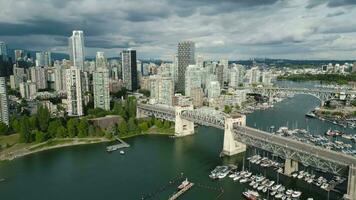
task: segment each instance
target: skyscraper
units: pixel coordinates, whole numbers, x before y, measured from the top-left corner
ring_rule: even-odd
[[[202,81],[201,80],[201,71],[200,67],[199,67],[195,65],[189,65],[186,70],[185,75],[185,95],[191,97],[191,92],[193,88],[201,88]]]
[[[235,89],[239,86],[240,80],[240,73],[239,73],[240,71],[237,66],[235,66],[231,68],[230,73],[230,79],[229,86]]]
[[[76,67],[72,66],[72,67],[66,70],[66,78],[67,98],[67,111],[69,116],[81,116],[84,114],[83,111],[83,102],[81,84],[81,70]]]
[[[8,56],[7,47],[5,42],[0,41],[0,59],[4,60],[2,61],[6,61],[8,60]]]
[[[19,60],[21,60],[25,57],[24,53],[25,55],[24,50],[14,50],[15,58],[15,62]]]
[[[70,59],[75,67],[77,67],[81,70],[84,71],[84,62],[85,58],[84,45],[84,40],[83,31],[78,30],[74,30],[71,37],[69,37],[69,51]]]
[[[212,98],[219,97],[220,93],[220,87],[219,82],[215,81],[211,81],[208,85],[207,89],[208,97],[208,98]]]
[[[137,69],[136,52],[135,50],[123,50],[122,55],[121,53],[122,61],[122,70],[123,84],[125,88],[131,91],[134,91],[138,89]]]
[[[58,63],[55,63],[54,66],[54,72],[55,86],[54,86],[56,91],[65,91],[66,89],[66,70],[63,66]]]
[[[190,65],[194,65],[195,63],[195,43],[191,41],[184,41],[179,43],[178,44],[178,74],[177,91],[180,92],[185,92],[185,76],[186,68]]]
[[[97,52],[96,55],[96,69],[101,68],[105,68],[109,67],[107,65],[107,61],[104,55],[104,52]]]
[[[216,68],[216,71],[217,79],[219,83],[221,88],[223,88],[224,84],[224,65],[219,64]]]
[[[174,82],[172,78],[168,77],[163,77],[158,75],[154,75],[149,77],[149,87],[151,92],[150,95],[150,101],[153,103],[157,103],[169,105],[172,105],[172,100],[174,93]]]
[[[49,67],[52,66],[51,56],[51,52],[36,52],[36,66],[42,67],[43,66]]]
[[[93,73],[93,81],[94,101],[94,108],[101,108],[105,110],[110,110],[110,104],[109,85],[109,70],[106,68],[99,67]]]
[[[0,77],[0,121],[6,124],[7,125],[9,125],[9,114],[8,103],[8,99],[6,87],[6,81],[5,77]]]

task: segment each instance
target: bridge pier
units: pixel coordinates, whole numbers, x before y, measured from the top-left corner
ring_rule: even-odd
[[[237,116],[232,116],[228,118],[225,118],[225,122],[224,135],[223,149],[222,153],[225,155],[230,156],[241,153],[246,151],[246,145],[235,140],[234,135],[234,129],[233,125],[238,122],[239,126],[246,126],[246,116],[244,115],[235,115]]]
[[[140,109],[136,109],[136,118],[138,119],[147,117],[147,115],[145,115],[143,111]]]
[[[194,109],[192,105],[188,106],[176,106],[175,109],[175,136],[180,137],[194,134],[194,123],[192,122],[181,118],[181,115],[182,111],[187,110],[192,110]]]
[[[293,172],[298,171],[298,162],[293,160],[289,158],[286,158],[285,161],[284,170],[284,174],[290,176]]]
[[[344,199],[349,200],[356,200],[356,166],[354,165],[352,165],[350,166],[349,167],[348,183],[347,188],[347,194],[344,195]]]

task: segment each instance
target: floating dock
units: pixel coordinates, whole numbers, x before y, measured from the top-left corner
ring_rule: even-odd
[[[106,147],[106,151],[109,152],[115,151],[120,149],[122,148],[126,148],[130,147],[130,145],[121,139],[117,137],[115,139],[121,143],[109,146]]]
[[[167,200],[175,200],[180,196],[186,192],[188,190],[194,185],[194,183],[190,183],[188,184],[183,188],[176,193]]]

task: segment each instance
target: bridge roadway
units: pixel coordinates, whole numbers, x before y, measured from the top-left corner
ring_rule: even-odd
[[[327,89],[309,88],[297,88],[279,87],[240,87],[240,89],[244,89],[259,90],[274,90],[287,91],[302,92],[306,92],[310,93],[314,92],[315,93],[343,93],[347,94],[356,95],[356,90],[344,89]]]
[[[287,157],[305,164],[309,163],[315,167],[325,170],[330,171],[336,174],[340,173],[340,167],[345,167],[353,165],[356,165],[356,158],[352,156],[339,152],[327,149],[317,146],[280,136],[256,129],[248,127],[235,126],[234,127],[236,135],[236,139],[248,145],[250,145],[270,151],[283,157]],[[320,159],[325,161],[329,161],[329,164],[320,162],[319,158]],[[329,166],[315,166],[316,165],[324,165],[326,164]],[[257,144],[262,142],[261,141],[266,143],[264,144]],[[276,146],[281,147],[277,150]],[[330,163],[335,163],[335,165],[331,165]]]
[[[280,156],[280,157],[292,159],[300,162],[305,165],[309,165],[336,174],[340,174],[342,169],[351,165],[356,165],[356,157],[339,152],[326,149],[321,147],[280,136],[256,129],[244,126],[244,127],[235,125],[234,128],[235,136],[235,140],[243,143],[247,145],[256,147],[270,152]],[[163,118],[171,121],[175,121],[175,108],[167,105],[160,105],[138,104],[138,108],[145,111],[150,115],[153,115],[158,118]],[[194,116],[194,110],[188,110],[183,112],[181,117],[201,125],[212,126],[220,129],[224,129],[224,126],[216,120],[208,122],[203,121],[206,119],[198,116]],[[196,115],[200,114],[197,110]],[[218,123],[213,126],[212,123]],[[211,117],[217,117],[216,115]]]

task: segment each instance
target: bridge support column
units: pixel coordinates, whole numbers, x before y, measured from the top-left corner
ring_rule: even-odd
[[[345,194],[344,199],[349,200],[356,200],[356,166],[354,165],[352,165],[350,166],[349,167],[348,183],[347,188],[347,194]]]
[[[194,134],[194,123],[192,122],[181,118],[181,115],[182,111],[187,110],[192,110],[194,109],[192,105],[190,106],[176,106],[175,109],[175,136],[180,137]]]
[[[223,149],[223,154],[230,156],[241,153],[246,151],[246,145],[235,140],[234,135],[233,125],[236,123],[237,123],[241,126],[246,126],[246,116],[244,115],[235,115],[237,116],[232,116],[228,118],[225,118],[224,140]]]
[[[290,176],[293,172],[298,171],[298,162],[288,158],[286,158],[285,161],[284,170],[284,174],[289,176],[289,174]]]
[[[320,105],[321,107],[325,105],[325,101],[323,100],[322,99]]]
[[[136,111],[136,118],[138,119],[147,117],[143,112],[142,110],[137,108]]]

